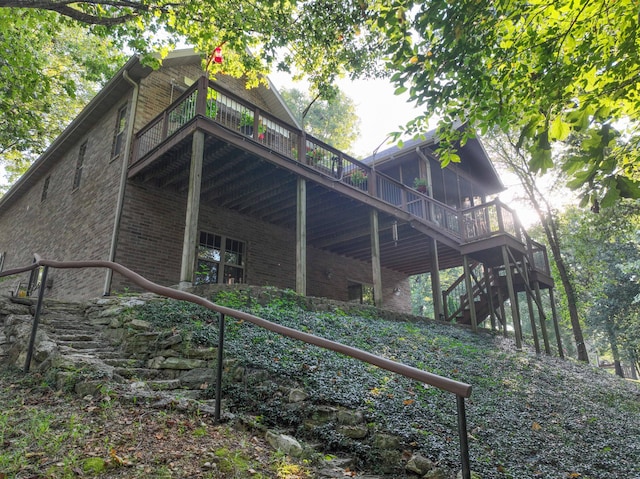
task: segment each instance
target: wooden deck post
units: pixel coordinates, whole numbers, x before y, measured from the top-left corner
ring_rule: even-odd
[[[297,185],[297,201],[296,224],[296,292],[301,295],[306,296],[307,283],[306,260],[307,247],[306,226],[306,180],[298,176]]]
[[[550,345],[549,340],[548,334],[546,326],[546,317],[542,308],[542,302],[539,281],[535,280],[534,283],[534,287],[538,308],[541,332],[542,333],[545,352],[547,355],[551,355]]]
[[[439,271],[438,245],[436,239],[431,239],[431,254],[432,258],[430,275],[431,281],[432,293],[434,305],[434,319],[438,320],[444,318],[443,302],[441,282]]]
[[[530,321],[536,354],[540,354],[541,352],[540,344],[537,331],[535,316],[533,307],[532,296],[533,292],[529,286],[530,285],[529,272],[529,265],[528,266],[526,256],[522,263],[522,273],[524,276],[523,281],[524,279],[526,287],[525,289],[525,293],[527,301],[528,312]]]
[[[514,286],[513,273],[507,249],[507,246],[502,246],[503,263],[505,267],[507,284],[511,306],[513,324],[517,349],[522,349],[522,334],[520,322],[517,299]]]
[[[492,287],[492,276],[488,267],[485,264],[483,267],[484,276],[489,308],[490,313],[490,317],[491,329],[492,331],[497,329],[496,324],[496,313]]]
[[[471,278],[471,272],[467,255],[463,255],[463,262],[464,276],[465,286],[467,294],[467,300],[469,304],[470,317],[472,330],[477,332],[477,319],[473,294],[473,290]]]
[[[383,303],[381,271],[380,254],[379,234],[378,211],[372,208],[370,211],[370,220],[371,252],[372,270],[374,294],[375,307],[381,307]]]
[[[564,359],[564,355],[560,333],[558,321],[557,312],[555,304],[555,300],[553,292],[553,288],[549,288],[549,294],[552,311],[552,316],[558,349],[558,353],[560,358]]]
[[[189,184],[183,244],[180,280],[180,286],[190,286],[193,281],[197,247],[198,227],[202,172],[204,153],[205,134],[201,131],[197,131],[193,133],[190,169]]]
[[[501,323],[503,335],[506,339],[507,335],[506,314],[506,313],[504,305],[505,299],[504,300],[502,289],[500,285],[498,285],[498,297],[499,307],[501,315]]]

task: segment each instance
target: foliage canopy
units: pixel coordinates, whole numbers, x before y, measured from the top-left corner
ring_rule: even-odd
[[[379,5],[381,15],[375,26],[387,32],[388,68],[395,72],[392,78],[399,92],[408,90],[412,100],[425,107],[425,114],[409,125],[409,130],[419,132],[432,114],[440,114],[442,134],[451,144],[474,132],[456,133],[450,128],[456,121],[465,120],[482,133],[495,127],[518,134],[518,147],[529,149],[533,170],[544,172],[553,165],[553,145],[571,140],[577,149],[574,159],[566,164],[566,171],[574,177],[570,184],[574,188],[588,187],[584,192],[594,201],[600,197],[612,201],[619,196],[638,197],[637,142],[637,124],[631,120],[638,117],[640,106],[638,14],[638,4],[630,0],[613,1],[605,0],[534,0],[525,2],[516,0],[465,0],[453,2],[438,0],[427,2],[392,0]],[[444,160],[458,159],[444,151]],[[602,186],[597,192],[590,188],[595,184]]]
[[[571,141],[575,154],[564,166],[571,179],[570,185],[582,191],[585,201],[611,203],[618,197],[639,197],[637,116],[640,112],[640,45],[637,2],[630,0],[464,0],[456,1],[378,0],[244,1],[238,4],[219,0],[197,0],[176,3],[166,0],[57,2],[53,0],[0,0],[0,7],[7,7],[0,23],[0,34],[12,29],[26,10],[37,16],[47,31],[59,22],[89,25],[90,33],[110,39],[118,46],[144,53],[155,49],[164,53],[178,41],[188,43],[204,54],[222,46],[225,63],[212,65],[213,73],[246,74],[252,83],[258,82],[261,74],[273,68],[308,75],[316,93],[328,93],[335,78],[345,73],[390,75],[399,92],[407,91],[413,101],[425,111],[405,128],[409,132],[422,133],[432,115],[439,115],[443,147],[440,152],[443,163],[460,160],[453,148],[474,134],[496,127],[518,133],[518,147],[530,151],[533,170],[543,172],[552,166],[554,145]],[[13,85],[28,84],[41,71],[26,61],[22,73],[29,78],[15,78]],[[460,132],[451,126],[463,120],[473,127]],[[30,40],[13,36],[14,49]]]

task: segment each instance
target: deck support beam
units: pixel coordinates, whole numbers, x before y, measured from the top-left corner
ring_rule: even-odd
[[[507,246],[502,246],[503,263],[505,268],[507,285],[511,307],[514,330],[515,335],[516,347],[518,350],[522,349],[522,333],[521,329],[517,298],[514,285],[513,274],[513,270],[507,249]]]
[[[474,299],[472,283],[471,278],[471,270],[469,264],[469,260],[467,255],[463,255],[463,262],[464,276],[465,286],[467,294],[467,299],[469,306],[470,317],[471,325],[473,331],[477,331],[477,318]]]
[[[553,288],[549,288],[549,294],[550,302],[552,310],[552,316],[554,327],[554,332],[555,330],[557,344],[559,357],[564,359],[564,355],[560,333],[557,312],[553,290]]]
[[[375,307],[382,307],[383,302],[382,285],[381,265],[380,258],[379,224],[378,217],[378,211],[372,208],[370,211],[370,226],[371,230],[370,234],[371,238],[371,254],[372,270],[374,293]]]
[[[306,209],[306,180],[298,176],[297,185],[297,200],[296,223],[296,291],[299,295],[306,296],[307,284],[307,263],[306,259],[307,253]]]
[[[544,347],[546,355],[551,355],[550,343],[546,326],[546,317],[543,310],[542,305],[542,301],[540,288],[539,281],[535,280],[534,283],[534,289],[536,297],[538,307],[540,326],[543,339]]]
[[[533,291],[530,287],[529,266],[528,261],[524,258],[522,266],[522,273],[524,281],[525,287],[525,293],[527,301],[528,313],[529,316],[536,354],[540,354],[541,352],[540,344],[538,336],[534,311],[533,306],[533,298],[534,300]]]
[[[485,281],[485,287],[488,300],[490,315],[491,330],[494,331],[497,329],[496,322],[496,313],[494,299],[493,295],[492,280],[492,276],[488,267],[484,264],[483,269]]]
[[[180,277],[180,287],[190,286],[193,281],[197,248],[198,226],[202,174],[204,156],[204,152],[205,136],[204,132],[198,130],[193,133],[190,167],[189,185],[187,202]]]
[[[439,272],[440,270],[438,254],[438,242],[434,237],[431,241],[431,257],[432,257],[430,274],[433,300],[434,304],[434,319],[438,320],[444,318],[443,301],[441,282],[441,280]]]

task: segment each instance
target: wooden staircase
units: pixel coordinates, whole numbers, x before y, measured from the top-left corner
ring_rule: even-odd
[[[508,286],[505,266],[487,267],[478,262],[473,262],[470,266],[470,276],[472,287],[473,306],[476,314],[476,321],[478,325],[491,318],[492,310],[494,315],[493,328],[498,323],[503,327],[505,323],[504,312],[504,305],[509,298]],[[443,294],[443,300],[445,320],[468,325],[472,324],[469,298],[466,289],[465,275],[463,273]],[[514,278],[514,287],[516,291],[526,291],[525,280],[522,275],[515,273]],[[532,276],[533,271],[530,265],[525,262],[525,266],[528,270],[528,276]],[[533,284],[529,284],[529,289],[534,290]],[[522,268],[521,262],[518,267]]]

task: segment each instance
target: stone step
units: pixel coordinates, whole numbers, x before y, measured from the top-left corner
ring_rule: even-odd
[[[125,355],[124,357],[122,352],[115,348],[105,349],[96,351],[96,356],[104,362],[108,360],[129,360]]]
[[[72,342],[77,342],[79,341],[84,342],[93,341],[97,338],[95,334],[78,333],[74,334],[59,334],[55,332],[49,335],[58,342],[62,343],[63,342],[67,343]]]
[[[160,380],[166,378],[165,374],[163,370],[143,368],[144,367],[115,367],[114,371],[122,377],[127,379],[148,380]]]
[[[165,380],[150,380],[144,381],[151,390],[157,391],[161,391],[174,390],[181,389],[182,385],[179,379],[169,379]]]
[[[88,334],[94,334],[99,330],[95,326],[81,323],[79,322],[70,322],[55,320],[57,321],[48,321],[45,317],[41,324],[51,330],[54,331],[58,330],[63,331],[80,331],[84,332]]]
[[[59,344],[59,351],[64,354],[71,354],[80,352],[85,355],[92,355],[102,360],[106,357],[122,357],[122,354],[112,349],[107,348],[101,349],[96,349],[86,348],[88,349],[76,348]]]
[[[104,348],[107,349],[111,349],[113,348],[109,343],[101,341],[87,340],[88,341],[80,340],[72,340],[68,341],[64,340],[56,340],[57,344],[61,347],[64,346],[75,349],[90,350],[96,350]]]
[[[146,361],[132,359],[127,357],[123,357],[121,353],[119,356],[111,358],[102,358],[104,363],[111,366],[124,369],[131,368],[141,368],[145,366]]]

